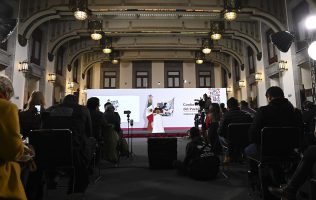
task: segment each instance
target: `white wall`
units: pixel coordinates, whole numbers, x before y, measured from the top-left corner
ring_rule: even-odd
[[[183,80],[187,81],[183,83],[183,87],[186,88],[195,88],[196,86],[196,76],[195,63],[193,62],[183,62]]]
[[[153,61],[152,64],[152,88],[164,88],[164,63],[161,61]]]

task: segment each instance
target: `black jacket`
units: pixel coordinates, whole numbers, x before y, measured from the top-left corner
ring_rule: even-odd
[[[261,129],[265,127],[283,127],[287,126],[303,128],[302,114],[298,109],[294,108],[292,104],[285,98],[278,98],[270,101],[268,105],[260,107],[258,110],[253,123],[249,130],[250,141],[253,143],[260,144],[261,142]]]
[[[234,108],[227,111],[222,118],[218,131],[218,134],[223,137],[226,138],[227,138],[228,135],[227,130],[229,124],[232,123],[251,123],[253,120],[250,114],[246,112],[242,111],[238,108]]]

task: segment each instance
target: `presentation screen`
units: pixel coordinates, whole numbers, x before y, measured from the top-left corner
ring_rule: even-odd
[[[165,128],[186,128],[194,126],[194,117],[198,112],[199,108],[196,104],[197,100],[201,99],[205,93],[210,97],[213,103],[227,103],[226,88],[165,88],[161,89],[91,89],[87,90],[87,98],[96,97],[100,99],[100,111],[104,113],[104,103],[111,102],[115,108],[116,112],[118,112],[121,118],[121,128],[127,128],[127,114],[124,114],[124,111],[131,111],[130,117],[134,122],[133,128],[146,128],[148,124],[148,120],[147,117],[149,112],[153,109],[159,107],[162,111],[163,124]]]

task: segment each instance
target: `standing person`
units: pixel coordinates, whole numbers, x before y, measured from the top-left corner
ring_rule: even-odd
[[[243,100],[240,102],[240,109],[243,111],[247,112],[252,116],[250,117],[254,118],[256,114],[256,111],[254,109],[250,108],[248,102],[247,102]]]
[[[21,169],[19,164],[17,161],[21,160],[23,156],[31,153],[24,147],[20,133],[18,113],[18,108],[8,100],[13,96],[14,92],[11,80],[5,76],[0,75],[0,139],[0,199],[6,199],[25,200],[27,199],[25,193],[20,177]]]
[[[19,112],[19,117],[21,132],[24,137],[28,137],[30,130],[39,129],[41,126],[41,120],[40,113],[44,112],[45,106],[45,100],[43,95],[42,92],[38,91],[33,91],[26,105],[26,109],[23,111]]]
[[[122,135],[121,124],[121,120],[120,116],[118,112],[115,112],[115,107],[109,102],[108,102],[104,104],[105,111],[104,114],[105,118],[110,125],[111,123],[114,127],[114,129],[121,137]]]
[[[219,141],[219,137],[217,131],[219,126],[220,118],[221,118],[220,107],[218,103],[212,103],[209,112],[208,116],[209,120],[208,125],[207,124],[208,130],[207,128],[208,133],[207,135],[208,141],[211,145],[212,149],[212,151],[216,154],[220,153],[222,149]]]
[[[165,133],[164,127],[163,125],[163,121],[161,113],[161,109],[157,107],[157,109],[156,107],[154,111],[153,124],[153,128],[152,133]]]

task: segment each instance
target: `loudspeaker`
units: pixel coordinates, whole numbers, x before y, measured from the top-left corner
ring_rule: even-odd
[[[271,40],[272,42],[279,50],[283,52],[287,52],[289,49],[291,45],[294,40],[294,37],[290,32],[286,31],[282,31],[275,33],[271,35]]]
[[[148,151],[149,167],[152,169],[169,169],[173,168],[173,162],[178,159],[177,158],[177,138],[148,138]]]

